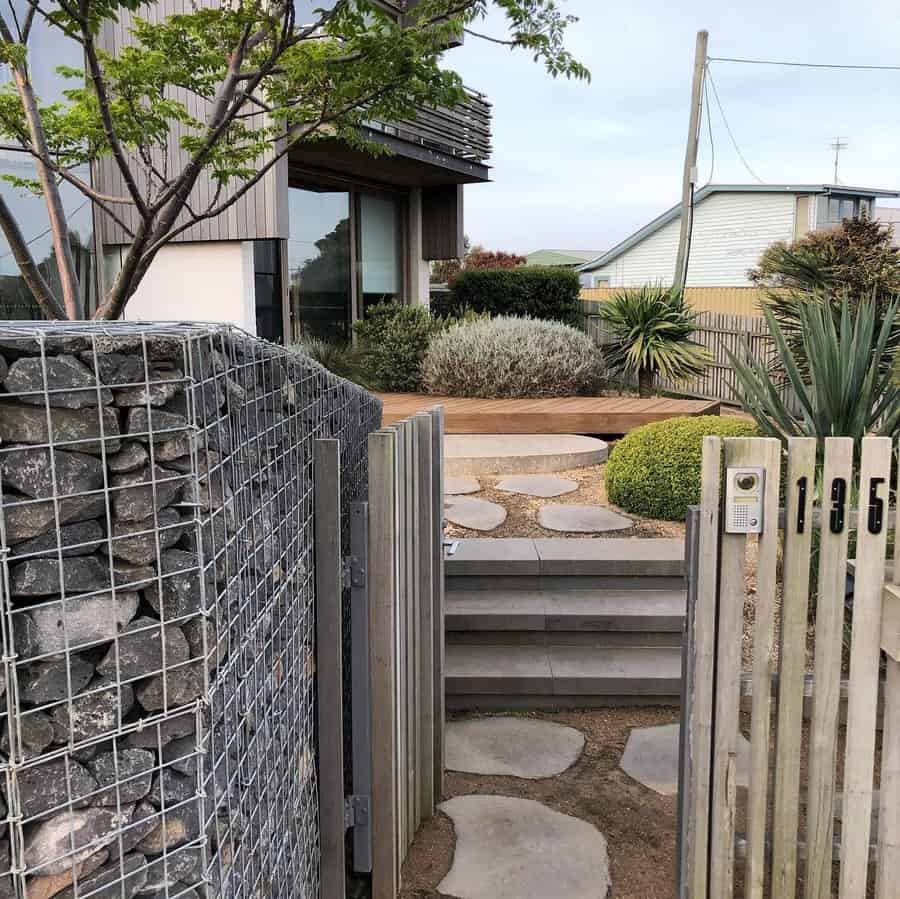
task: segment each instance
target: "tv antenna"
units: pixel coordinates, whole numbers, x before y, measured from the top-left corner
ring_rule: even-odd
[[[831,149],[834,150],[834,183],[839,185],[838,171],[840,152],[849,146],[848,142],[840,136],[837,136],[834,142],[830,144]]]

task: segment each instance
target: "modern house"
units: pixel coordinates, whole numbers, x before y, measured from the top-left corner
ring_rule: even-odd
[[[386,147],[389,153],[375,156],[330,138],[295,146],[256,187],[220,216],[190,228],[161,250],[127,308],[125,318],[136,320],[210,320],[231,322],[270,340],[289,342],[304,333],[343,338],[371,304],[385,299],[417,304],[429,301],[429,261],[463,256],[463,187],[489,180],[491,105],[483,95],[471,89],[464,104],[451,109],[422,109],[410,122],[369,121],[363,136]],[[89,271],[85,301],[87,309],[117,273],[128,232],[76,194],[66,193],[66,201],[75,218],[83,263]],[[48,28],[46,51],[37,58],[49,97],[60,94],[54,70],[62,62],[78,65],[64,39]],[[32,302],[0,240],[0,307]],[[26,226],[34,230],[36,258],[44,259],[46,216],[41,220],[41,203],[4,184],[0,189],[12,204],[30,203]],[[130,12],[121,8],[118,22],[105,24],[98,39],[104,50],[116,51],[128,40]],[[119,172],[106,162],[90,173],[95,188],[114,195],[122,190]],[[197,4],[189,0],[161,0],[138,13],[158,17],[190,11]],[[0,167],[11,171],[28,162],[10,150],[0,149]],[[310,0],[296,3],[300,16],[328,3]],[[211,190],[209,179],[197,185],[194,192],[201,198]],[[381,5],[401,16],[399,4],[386,0]],[[53,256],[48,251],[45,266],[52,281]]]
[[[898,191],[824,184],[774,185],[710,184],[695,193],[690,256],[686,282],[687,287],[736,287],[751,286],[746,272],[757,264],[763,251],[775,241],[791,241],[812,231],[835,227],[845,218],[863,215],[876,218],[876,199],[884,197],[899,197]],[[677,204],[603,254],[578,268],[586,287],[625,287],[656,283],[671,283],[674,276],[680,229],[681,207]]]

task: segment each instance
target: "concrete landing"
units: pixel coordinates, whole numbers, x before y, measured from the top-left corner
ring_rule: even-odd
[[[620,764],[621,769],[631,777],[650,789],[663,795],[676,795],[678,790],[679,744],[680,725],[675,724],[646,728],[636,728],[631,731]],[[748,787],[750,745],[747,739],[739,734],[736,764],[736,786]]]
[[[456,797],[439,806],[452,820],[457,838],[456,849],[451,870],[438,886],[439,893],[465,899],[606,899],[611,885],[606,839],[594,826],[584,821],[555,811],[534,800],[497,796],[470,795]]]
[[[449,476],[468,476],[486,474],[535,474],[561,471],[605,462],[608,455],[608,443],[598,439],[579,435],[553,434],[459,434],[445,436],[445,474]]]
[[[486,775],[503,775],[531,779],[542,779],[560,774],[577,761],[584,746],[584,736],[576,729],[545,720],[515,717],[489,717],[449,721],[446,725],[446,766],[449,770]]]

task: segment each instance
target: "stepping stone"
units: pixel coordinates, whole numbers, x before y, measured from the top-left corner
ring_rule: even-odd
[[[543,498],[555,497],[576,491],[578,487],[578,482],[550,475],[520,475],[507,478],[496,484],[497,489],[508,492]]]
[[[481,489],[478,481],[472,478],[458,477],[445,477],[444,482],[444,495],[459,495],[475,493]]]
[[[669,796],[678,794],[679,742],[680,724],[672,724],[654,727],[632,729],[620,762],[621,769],[632,778],[658,793]],[[749,765],[750,744],[746,738],[739,734],[736,764],[736,786],[748,787],[749,782]]]
[[[487,717],[449,721],[446,726],[446,767],[452,771],[489,775],[505,775],[533,779],[552,777],[563,772],[578,760],[585,742],[583,734],[576,729],[545,720],[514,717]]]
[[[536,801],[502,796],[470,795],[456,797],[442,804],[440,809],[452,819],[457,839],[452,868],[438,886],[438,892],[463,899],[548,899],[555,897],[570,899],[606,899],[611,883],[606,839],[592,824],[553,810]]]
[[[601,506],[581,505],[550,504],[538,509],[538,523],[547,529],[561,532],[600,533],[627,529],[633,526],[633,522],[628,518]]]
[[[495,503],[486,500],[463,496],[446,498],[445,503],[445,516],[449,521],[462,527],[480,531],[491,531],[498,527],[506,520],[507,512],[505,508]]]

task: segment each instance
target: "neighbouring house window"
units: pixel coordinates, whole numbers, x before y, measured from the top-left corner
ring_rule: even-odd
[[[256,332],[258,336],[275,343],[284,343],[283,311],[282,302],[281,241],[277,239],[254,240],[254,264],[256,323]]]
[[[360,194],[360,260],[362,312],[377,303],[397,300],[401,297],[400,236],[400,213],[398,200],[394,197],[369,194]]]
[[[831,196],[828,200],[828,223],[833,225],[840,224],[843,220],[869,214],[869,203],[867,199],[847,197],[839,197]]]
[[[292,321],[292,339],[296,340],[305,335],[321,337],[332,340],[349,340],[352,317],[351,295],[351,236],[350,213],[351,197],[349,193],[289,188],[289,231],[288,248],[289,298]]]

